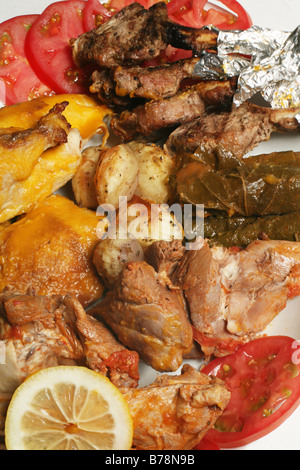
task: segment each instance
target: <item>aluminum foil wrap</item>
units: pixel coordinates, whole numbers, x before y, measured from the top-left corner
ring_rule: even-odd
[[[240,69],[238,85],[238,89],[234,98],[234,105],[238,106],[258,93],[274,108],[300,107],[300,26],[292,32],[275,31],[254,26],[246,31],[220,31],[218,37],[218,56],[223,62],[224,71],[230,76],[236,75],[236,71]],[[297,117],[300,123],[300,113]]]

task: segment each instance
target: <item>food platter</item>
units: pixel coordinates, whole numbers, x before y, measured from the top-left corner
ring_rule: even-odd
[[[273,0],[271,9],[270,7],[270,0],[241,0],[241,3],[249,13],[252,19],[254,24],[259,26],[287,31],[292,31],[298,24],[298,20],[300,16],[300,7],[299,0]],[[290,418],[276,430],[264,437],[244,447],[239,448],[238,450],[300,450],[300,444],[299,421],[300,419],[300,407]],[[270,335],[286,335],[300,340],[300,320],[299,316],[300,306],[300,297],[289,301],[285,309],[269,326],[263,333]],[[13,0],[0,11],[0,20],[1,22],[12,17],[20,15],[39,13],[52,2],[49,0],[28,0],[21,2],[17,0]],[[282,135],[273,135],[270,141],[262,143],[250,154],[253,155],[289,150],[299,151],[300,147],[300,136]],[[140,367],[141,378],[140,385],[142,386],[150,384],[155,380],[157,372],[143,364]],[[200,365],[199,361],[188,361],[197,367]]]

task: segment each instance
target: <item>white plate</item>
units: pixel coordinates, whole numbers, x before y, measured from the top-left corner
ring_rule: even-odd
[[[300,15],[300,0],[240,0],[240,2],[246,9],[252,18],[254,24],[264,27],[291,31],[298,26]],[[237,450],[300,450],[300,433],[299,429],[300,415],[300,406],[289,419],[275,431],[255,442]],[[269,335],[278,334],[290,336],[300,341],[300,298],[288,302],[287,308],[270,324],[266,331]],[[27,14],[37,14],[42,12],[45,7],[52,3],[50,0],[11,0],[2,3],[0,14],[0,22],[15,16]],[[251,154],[268,153],[275,151],[290,150],[300,151],[300,136],[282,135],[273,135],[269,142],[266,142],[259,145]],[[141,366],[141,385],[148,384],[154,380],[157,373],[147,366]]]

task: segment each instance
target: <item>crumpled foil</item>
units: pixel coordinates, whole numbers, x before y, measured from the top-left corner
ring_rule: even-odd
[[[254,26],[245,31],[218,31],[218,54],[204,52],[195,67],[194,75],[201,78],[219,79],[226,77],[239,76],[237,90],[233,102],[235,106],[240,106],[244,101],[248,100],[259,93],[273,108],[281,108],[300,107],[300,26],[292,32],[287,32]],[[300,123],[300,112],[296,117]]]
[[[292,33],[261,28],[256,25],[245,31],[220,31],[218,37],[218,55],[223,64],[224,70],[229,76],[233,76],[240,69],[238,84],[238,89],[234,97],[234,105],[238,106],[258,93],[274,108],[287,108],[300,106],[300,25]],[[248,65],[244,57],[248,56]],[[296,116],[300,123],[300,114]]]

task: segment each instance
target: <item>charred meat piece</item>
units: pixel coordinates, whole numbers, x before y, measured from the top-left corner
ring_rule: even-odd
[[[103,69],[94,71],[91,78],[92,80],[92,84],[89,89],[91,93],[96,94],[101,102],[108,106],[108,107],[122,110],[124,107],[127,108],[131,106],[131,101],[129,96],[120,96],[116,94],[115,85],[112,76],[112,72],[108,69]]]
[[[137,3],[133,3],[116,13],[110,20],[91,31],[83,34],[71,41],[74,61],[78,67],[92,63],[104,68],[115,67],[119,65],[126,66],[136,65],[157,57],[169,44],[175,47],[191,50],[196,54],[206,49],[216,51],[218,32],[206,28],[200,29],[187,28],[172,22],[168,19],[167,8],[163,1],[154,5],[148,10]]]
[[[205,50],[209,50],[213,51],[217,50],[218,34],[216,30],[206,28],[196,29],[188,27],[183,26],[169,21],[167,25],[167,30],[168,40],[169,44],[176,48],[184,49],[188,50],[192,50],[195,55],[200,54]]]
[[[285,308],[288,298],[292,297],[294,292],[299,292],[299,286],[300,242],[272,241],[253,241],[245,250],[237,251],[218,247],[210,249],[205,242],[200,250],[187,251],[171,278],[174,284],[179,286],[183,291],[189,307],[192,323],[194,327],[194,338],[200,343],[202,350],[207,356],[211,355],[222,356],[233,352],[239,344],[246,342],[260,332]]]
[[[118,342],[110,331],[99,321],[87,314],[78,300],[69,295],[65,297],[57,295],[49,296],[37,296],[33,292],[22,295],[7,291],[0,295],[0,339],[5,342],[7,354],[6,364],[0,366],[1,378],[0,392],[13,392],[20,382],[29,375],[43,368],[65,364],[84,365],[109,377],[112,382],[118,387],[128,386],[135,388],[138,384],[138,356],[135,352],[127,351],[125,347]]]
[[[181,156],[194,154],[203,155],[226,152],[241,158],[247,153],[254,149],[260,142],[268,140],[273,132],[300,132],[300,125],[295,116],[300,113],[300,108],[286,109],[274,109],[262,107],[249,103],[244,103],[239,107],[226,112],[206,114],[191,122],[178,127],[170,136],[166,145],[170,153]]]
[[[172,285],[166,273],[159,274],[149,265],[143,261],[129,262],[124,268],[113,290],[109,292],[104,300],[99,306],[98,312],[112,329],[123,344],[129,348],[137,351],[141,359],[159,371],[176,371],[181,364],[183,356],[192,349],[192,328],[188,320],[185,302],[181,290]]]
[[[96,64],[101,67],[108,68],[120,65],[129,65],[140,64],[146,60],[152,59],[158,56],[167,46],[166,34],[167,10],[164,2],[153,5],[148,11],[138,3],[132,4],[116,13],[110,20],[91,31],[81,35],[72,42],[73,56],[74,61],[79,67],[89,63]]]
[[[175,95],[169,98],[157,100],[153,100],[130,111],[123,111],[120,116],[113,116],[111,123],[111,127],[115,134],[119,136],[123,141],[128,141],[141,136],[146,137],[152,136],[165,128],[174,127],[183,123],[189,122],[202,115],[209,108],[225,108],[231,105],[234,93],[236,89],[236,79],[222,81],[210,81],[202,82],[187,89],[179,92]]]
[[[228,405],[231,394],[220,379],[208,376],[199,372],[190,365],[184,365],[180,375],[162,375],[150,386],[134,390],[122,390],[133,418],[134,429],[133,448],[137,450],[189,450],[199,443]]]
[[[117,67],[113,73],[113,81],[115,85],[115,91],[118,96],[123,97],[127,96],[152,100],[171,97],[177,93],[183,80],[192,76],[195,66],[198,61],[197,57],[189,59],[185,59],[155,67]]]

